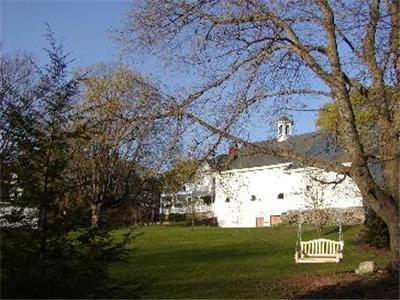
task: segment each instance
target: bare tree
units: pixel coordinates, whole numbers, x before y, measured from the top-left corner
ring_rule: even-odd
[[[329,211],[327,209],[331,204],[325,194],[326,184],[323,183],[327,181],[323,176],[322,172],[318,171],[310,171],[305,177],[306,188],[305,195],[306,196],[304,206],[305,209],[310,209],[312,212],[312,223],[316,226],[319,233],[321,234],[323,226],[327,224],[330,219]],[[341,221],[337,219],[338,223]]]
[[[340,173],[352,177],[365,199],[374,210],[387,224],[390,232],[393,267],[399,269],[399,142],[400,112],[398,99],[392,99],[385,89],[388,85],[398,89],[400,78],[399,0],[339,1],[316,0],[312,1],[212,0],[181,1],[175,0],[136,2],[117,38],[126,51],[135,51],[139,49],[150,50],[163,57],[199,71],[204,75],[203,86],[192,91],[183,99],[175,102],[175,106],[169,112],[187,119],[208,131],[217,144],[221,138],[231,139],[267,154],[278,155],[302,162],[306,165]],[[275,149],[250,142],[242,132],[246,115],[253,116],[262,110],[267,111],[271,109],[270,103],[277,103],[281,109],[298,107],[299,101],[306,99],[298,95],[307,95],[317,100],[326,97],[334,102],[339,109],[345,145],[352,166],[345,166],[339,163],[297,153],[289,149]],[[367,97],[369,106],[373,107],[378,113],[376,141],[379,145],[379,153],[369,153],[364,146],[358,129],[350,99],[350,90],[358,90]],[[384,185],[378,183],[371,170],[371,164],[378,164],[383,166]],[[216,115],[221,110],[229,113]]]
[[[15,160],[17,150],[16,139],[15,137],[19,134],[18,129],[21,124],[23,117],[32,113],[33,107],[33,85],[36,78],[35,67],[31,56],[23,52],[11,54],[2,54],[0,57],[0,201],[6,201],[9,195],[8,191],[12,184],[12,171],[10,166]]]
[[[72,174],[74,174],[80,188],[81,197],[90,203],[92,215],[91,220],[92,226],[97,227],[103,206],[114,206],[122,204],[134,195],[134,177],[140,175],[151,160],[158,161],[154,158],[162,145],[156,140],[167,135],[168,126],[159,122],[146,122],[146,118],[157,106],[162,105],[162,100],[155,90],[146,83],[143,78],[125,66],[113,64],[98,64],[86,70],[86,78],[84,82],[84,99],[78,103],[76,108],[78,117],[74,125],[82,134],[80,140],[75,140],[72,146],[74,157],[70,164]]]

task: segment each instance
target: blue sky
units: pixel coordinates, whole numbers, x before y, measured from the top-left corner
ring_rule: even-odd
[[[117,59],[117,45],[112,42],[109,32],[110,27],[116,27],[122,23],[124,11],[129,7],[129,2],[119,0],[111,1],[99,0],[95,1],[91,0],[80,1],[74,0],[55,0],[51,1],[27,0],[1,0],[1,37],[6,51],[24,50],[31,51],[38,57],[42,58],[43,53],[41,49],[47,45],[44,36],[45,28],[45,22],[49,23],[56,35],[63,43],[67,51],[72,52],[72,56],[77,60],[73,63],[77,65]]]
[[[9,0],[0,0],[0,10],[1,18],[0,30],[1,34],[0,39],[3,44],[2,50],[8,52],[23,50],[31,52],[42,62],[44,58],[43,48],[47,46],[44,36],[47,22],[62,42],[67,52],[72,52],[72,56],[75,60],[72,66],[86,65],[101,61],[115,61],[119,59],[118,46],[112,41],[110,29],[120,27],[124,21],[124,13],[130,8],[130,2],[121,0]],[[141,62],[136,62],[133,67],[137,70],[171,90],[191,82],[195,82],[196,78],[182,74],[174,74],[169,71],[163,70],[161,65],[154,58],[150,57]],[[294,114],[296,125],[296,134],[315,130],[314,123],[315,113],[306,112]],[[263,136],[264,132],[255,132],[254,138],[259,139]]]

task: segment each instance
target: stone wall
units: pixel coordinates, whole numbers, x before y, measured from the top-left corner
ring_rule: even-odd
[[[337,225],[339,222],[343,225],[348,225],[363,224],[365,220],[365,207],[350,207],[348,208],[332,208],[320,209],[298,210],[290,210],[285,212],[281,214],[281,219],[284,224],[293,224],[302,223],[320,225]]]

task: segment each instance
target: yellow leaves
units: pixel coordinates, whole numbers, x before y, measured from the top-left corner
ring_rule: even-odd
[[[187,183],[193,179],[196,173],[198,166],[197,162],[189,161],[181,161],[176,164],[174,168],[168,171],[163,174],[163,190],[170,192],[176,192],[180,190],[183,184]]]
[[[142,87],[139,87],[138,83],[143,81],[140,76],[133,72],[128,67],[99,64],[89,68],[89,76],[84,82],[84,98],[81,104],[81,108],[86,112],[87,116],[93,118],[102,123],[112,122],[115,117],[123,114],[131,103],[128,101],[136,100],[131,97]]]
[[[374,89],[372,87],[366,94],[362,94],[358,91],[351,93],[350,98],[355,117],[355,125],[365,145],[373,144],[377,131],[375,130],[379,112],[377,110],[378,105],[375,104],[380,100],[377,96]],[[328,130],[340,138],[342,138],[342,122],[339,110],[335,103],[329,103],[324,105],[319,114],[316,124],[319,128]],[[391,87],[387,87],[385,91],[391,100],[395,101],[399,95],[397,90]]]
[[[332,103],[329,103],[324,105],[320,112],[317,120],[316,123],[319,128],[327,130],[335,134],[335,135],[339,135],[339,113],[338,109],[336,105]]]

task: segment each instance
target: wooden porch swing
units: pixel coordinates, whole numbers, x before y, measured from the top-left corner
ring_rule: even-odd
[[[299,223],[298,233],[298,237],[296,245],[295,256],[295,263],[339,263],[342,258],[343,260],[343,253],[344,243],[342,233],[342,227],[339,223],[339,241],[321,238],[307,241],[302,241],[302,225],[303,224]]]

